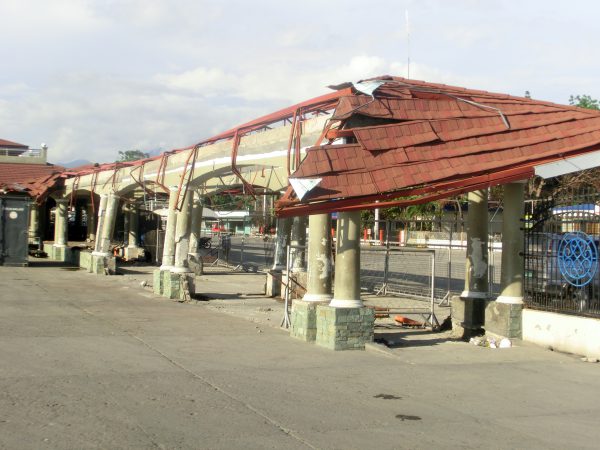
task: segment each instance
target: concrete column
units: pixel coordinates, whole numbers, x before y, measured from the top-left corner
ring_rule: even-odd
[[[96,213],[92,207],[91,201],[89,201],[87,205],[87,242],[96,241]]]
[[[190,237],[189,249],[189,253],[194,255],[199,259],[199,251],[198,244],[201,236],[201,232],[203,209],[203,204],[202,199],[199,195],[195,195],[193,200],[192,213],[192,219]]]
[[[177,219],[176,201],[177,199],[177,187],[173,186],[170,189],[167,221],[163,249],[162,264],[159,270],[169,270],[174,266],[175,260],[175,235]]]
[[[95,243],[94,254],[100,254],[100,248],[102,232],[104,226],[106,214],[106,210],[108,198],[108,194],[100,194],[100,202],[98,208],[98,216],[96,236]]]
[[[307,216],[298,216],[293,218],[293,223],[291,231],[291,246],[301,246],[306,247],[306,228],[308,219]],[[292,248],[290,252],[291,262],[291,272],[306,272],[306,248],[302,249],[297,248],[297,249]]]
[[[128,221],[128,248],[138,248],[138,231],[139,215],[139,211],[137,205],[130,205],[130,209],[127,213]]]
[[[524,193],[524,184],[520,182],[507,184],[504,188],[502,239],[501,295],[495,301],[499,303],[518,304],[523,304],[523,283],[524,263],[522,254],[524,242],[523,241],[523,232],[521,228],[521,219],[523,215]]]
[[[334,297],[330,304],[331,307],[340,308],[358,308],[363,306],[360,296],[360,211],[354,211],[350,212],[343,212],[338,214],[337,231]]]
[[[28,232],[30,244],[38,244],[40,237],[40,218],[39,207],[36,203],[32,202],[30,205],[29,222]]]
[[[92,253],[97,256],[111,256],[110,251],[110,246],[113,236],[119,202],[119,197],[113,193],[106,196],[106,209],[103,215],[102,222],[102,227],[100,228],[100,221],[99,219],[98,236],[96,250]]]
[[[332,270],[331,239],[331,216],[328,214],[318,214],[309,216],[308,262],[308,270],[307,291],[303,298],[304,301],[321,302],[331,300]]]
[[[470,192],[468,194],[469,208],[468,206],[467,229],[467,255],[465,271],[465,287],[461,297],[466,298],[471,298],[484,299],[488,298],[488,203],[487,196],[488,192],[487,189]]]
[[[286,249],[289,239],[292,223],[292,218],[277,218],[276,243],[274,254],[274,264],[272,268],[273,271],[280,271],[286,268]]]
[[[67,247],[68,216],[68,199],[56,199],[55,220],[55,224],[54,247]]]
[[[192,217],[193,197],[193,191],[188,190],[183,200],[181,211],[177,212],[177,218],[175,238],[175,245],[176,243],[174,266],[171,270],[173,272],[180,273],[191,272],[188,265],[188,258]]]

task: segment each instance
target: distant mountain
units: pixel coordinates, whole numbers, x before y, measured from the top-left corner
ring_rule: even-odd
[[[63,163],[62,162],[56,163],[57,165],[62,166],[68,168],[72,168],[84,165],[92,164],[92,162],[88,160],[82,159],[78,159],[69,162]]]

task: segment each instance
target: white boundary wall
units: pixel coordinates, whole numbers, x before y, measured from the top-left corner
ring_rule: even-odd
[[[600,359],[600,319],[580,317],[529,309],[523,309],[522,318],[523,340],[547,347],[551,347],[555,350]]]

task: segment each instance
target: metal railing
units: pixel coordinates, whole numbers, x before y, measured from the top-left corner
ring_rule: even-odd
[[[568,314],[600,318],[600,271],[599,267],[600,241],[600,194],[594,191],[571,193],[560,198],[550,198],[537,202],[534,210],[527,214],[525,222],[524,259],[525,266],[524,281],[525,305],[530,308]]]
[[[40,158],[46,158],[47,153],[47,149],[34,149],[12,148],[0,147],[0,156],[21,157],[25,158],[29,157]]]

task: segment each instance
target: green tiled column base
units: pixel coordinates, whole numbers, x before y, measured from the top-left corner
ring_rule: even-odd
[[[91,252],[85,251],[81,251],[79,255],[79,266],[84,269],[88,272],[92,272],[92,257],[93,259]]]
[[[153,291],[155,295],[163,295],[163,288],[164,290],[163,281],[163,276],[164,278],[163,272],[166,272],[159,269],[155,269],[153,272]]]
[[[52,246],[52,251],[51,256],[53,260],[64,262],[71,262],[71,249],[68,247],[58,247]]]
[[[167,271],[162,271],[163,275],[162,283],[162,295],[170,299],[179,299],[182,297],[180,277],[180,274]]]
[[[325,303],[309,302],[301,300],[294,300],[292,304],[290,335],[307,342],[313,342],[316,340],[317,328],[317,306]]]
[[[92,255],[92,257],[90,269],[90,273],[92,273],[98,275],[105,275],[106,273],[105,269],[106,267],[105,257],[104,256]]]
[[[317,308],[317,321],[316,344],[334,350],[364,349],[366,343],[373,341],[374,327],[374,310],[370,308],[336,308],[320,304]]]
[[[90,273],[98,275],[111,275],[116,274],[116,258],[112,256],[91,255],[91,266]]]
[[[487,305],[485,311],[485,331],[504,337],[522,339],[522,316],[523,304],[514,304],[498,303],[494,301],[490,301]]]

